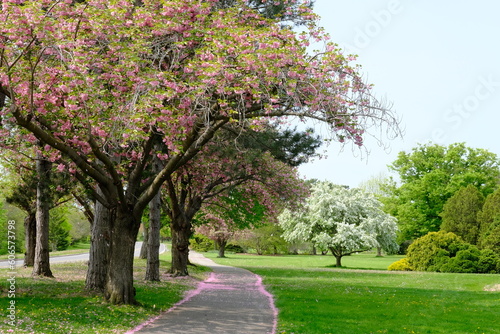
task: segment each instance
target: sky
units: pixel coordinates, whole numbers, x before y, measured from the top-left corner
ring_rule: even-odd
[[[306,178],[314,178],[354,187],[381,174],[391,175],[387,167],[395,160],[399,151],[409,152],[419,144],[435,143],[446,146],[458,142],[465,142],[469,147],[486,149],[500,156],[500,2],[492,0],[443,0],[439,1],[423,0],[316,0],[314,11],[322,17],[321,24],[330,35],[333,41],[350,53],[358,55],[357,63],[361,64],[363,77],[374,86],[375,95],[392,103],[392,108],[401,119],[401,127],[404,131],[403,138],[383,141],[385,147],[380,147],[375,139],[367,138],[365,147],[369,154],[347,146],[342,150],[338,144],[332,144],[327,148],[327,158],[313,161],[299,167],[299,173]]]

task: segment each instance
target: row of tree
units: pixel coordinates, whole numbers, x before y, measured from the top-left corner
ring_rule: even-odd
[[[133,250],[143,215],[149,205],[148,279],[159,279],[158,249],[159,207],[163,208],[170,220],[172,239],[172,269],[174,274],[187,274],[187,256],[193,218],[203,207],[207,207],[206,219],[220,219],[221,207],[239,203],[249,212],[259,209],[256,199],[270,216],[282,201],[299,197],[302,189],[293,183],[294,170],[274,154],[244,143],[249,133],[272,132],[289,117],[308,118],[327,124],[334,139],[362,144],[364,131],[374,125],[388,128],[398,134],[398,120],[372,96],[370,85],[364,83],[357,67],[349,65],[354,57],[345,55],[316,25],[317,17],[310,11],[310,1],[200,1],[196,0],[130,1],[7,1],[0,2],[0,113],[2,124],[0,135],[4,149],[19,154],[10,160],[18,164],[27,156],[34,162],[36,174],[35,228],[36,234],[34,275],[51,276],[48,255],[48,212],[56,202],[57,194],[67,191],[77,198],[92,223],[92,243],[86,288],[101,290],[111,303],[135,303],[133,280]],[[324,41],[325,49],[311,56],[305,51],[311,41]],[[296,22],[306,25],[299,35],[290,28]],[[247,214],[236,209],[232,217],[236,223]],[[52,180],[58,175],[66,180],[56,185]]]

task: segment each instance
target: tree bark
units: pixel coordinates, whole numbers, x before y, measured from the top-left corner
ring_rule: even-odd
[[[33,267],[35,258],[36,238],[36,212],[29,212],[24,221],[25,235],[25,246],[26,250],[24,260],[24,267]]]
[[[144,239],[141,248],[139,258],[142,259],[147,259],[148,253],[149,232],[149,226],[146,226],[144,223]]]
[[[219,248],[218,249],[218,258],[225,258],[225,248],[227,244],[227,241],[225,240],[222,240],[218,241],[218,243]]]
[[[377,247],[377,255],[375,256],[379,257],[383,257],[382,251],[382,247]]]
[[[330,252],[331,250],[332,254],[336,259],[336,263],[335,267],[342,267],[341,260],[343,255],[342,250],[339,250],[332,247],[330,247]]]
[[[147,266],[146,271],[145,280],[150,281],[160,281],[160,269],[159,271],[160,263],[159,258],[160,238],[161,216],[161,194],[159,191],[151,201],[149,205],[150,210],[149,217],[149,228],[147,248]]]
[[[85,288],[89,290],[104,292],[106,284],[107,274],[109,266],[110,238],[110,223],[112,218],[110,210],[98,201],[96,199],[94,207],[95,207],[93,216],[94,218],[91,229],[91,246],[89,256],[89,262],[87,271]],[[102,197],[102,192],[98,187],[97,191]]]
[[[37,186],[36,215],[36,237],[35,256],[32,274],[34,276],[40,276],[53,277],[50,267],[49,252],[49,221],[50,215],[49,213],[51,201],[50,190],[50,179],[51,163],[43,157],[41,153],[37,153],[36,167],[39,178]]]
[[[191,234],[191,223],[184,217],[180,216],[173,219],[171,223],[172,243],[172,261],[171,274],[176,277],[179,276],[187,276],[189,275],[187,267],[188,263],[189,249],[189,238]]]
[[[134,248],[140,224],[140,218],[134,217],[132,210],[125,210],[119,206],[117,210],[116,219],[113,221],[111,231],[111,242],[108,273],[105,293],[105,297],[111,304],[136,304],[135,295],[135,289],[133,286],[133,272]]]

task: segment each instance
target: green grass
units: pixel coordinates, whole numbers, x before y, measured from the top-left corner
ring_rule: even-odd
[[[122,333],[167,309],[181,299],[185,291],[193,288],[196,282],[204,277],[208,269],[203,267],[190,268],[190,273],[195,278],[181,279],[170,279],[163,275],[162,282],[143,282],[146,264],[146,260],[136,260],[134,274],[137,293],[136,297],[141,306],[111,305],[105,302],[100,294],[85,291],[84,286],[87,266],[82,262],[51,265],[55,279],[43,278],[30,278],[31,269],[17,268],[16,289],[16,303],[18,324],[15,333],[115,333]],[[0,302],[2,310],[6,308],[9,301],[5,290],[6,284],[5,279],[0,288]],[[161,273],[164,273],[169,266],[170,253],[161,254]],[[6,333],[10,326],[4,322],[5,318],[0,321],[0,333]],[[0,276],[7,277],[7,270],[0,270]]]
[[[415,272],[407,273],[379,271],[400,257],[377,258],[372,254],[361,254],[343,258],[343,264],[348,268],[378,269],[374,271],[327,268],[334,262],[333,256],[267,256],[231,255],[226,259],[216,259],[216,254],[210,253],[206,255],[219,263],[246,268],[262,276],[269,291],[274,295],[279,312],[278,333],[312,334],[319,333],[455,333],[500,333],[500,323],[497,318],[500,313],[500,292],[483,291],[485,287],[500,284],[500,275],[444,274]]]
[[[298,255],[256,256],[241,254],[228,254],[228,258],[217,259],[218,263],[233,265],[237,262],[238,266],[262,267],[303,268],[334,268],[335,262],[335,258],[331,255],[318,255],[314,256],[308,255]],[[362,253],[349,256],[343,256],[342,261],[343,267],[337,269],[359,269],[382,270],[386,270],[389,265],[405,256],[395,255],[380,257],[376,257],[374,253]],[[203,254],[210,258],[215,259],[218,254],[217,252],[209,252]]]

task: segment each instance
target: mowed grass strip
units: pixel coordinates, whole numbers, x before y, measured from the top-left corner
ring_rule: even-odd
[[[411,272],[394,272],[382,271],[382,264],[390,263],[401,257],[391,257],[378,258],[371,254],[362,254],[350,256],[343,259],[343,264],[352,268],[335,269],[328,268],[334,261],[334,257],[316,256],[256,256],[235,254],[226,259],[217,259],[215,254],[209,253],[206,255],[221,264],[243,267],[263,277],[267,289],[274,295],[279,312],[278,333],[310,334],[321,333],[455,333],[500,333],[500,292],[483,291],[485,287],[489,287],[500,283],[500,275],[450,274]],[[377,270],[363,270],[371,267]]]
[[[147,261],[136,259],[134,269],[136,296],[139,306],[117,305],[111,305],[105,302],[101,294],[86,291],[84,287],[87,264],[83,262],[56,264],[50,266],[56,279],[42,278],[31,278],[31,269],[17,268],[16,293],[17,326],[13,328],[6,323],[8,319],[4,317],[0,322],[0,333],[7,333],[10,329],[17,333],[43,333],[47,334],[74,333],[123,333],[167,309],[180,300],[186,291],[193,288],[199,280],[204,278],[208,269],[204,267],[190,267],[191,278],[180,278],[172,279],[163,273],[161,282],[144,282],[144,275]],[[10,300],[7,295],[5,279],[0,288],[0,302],[2,309],[6,309]],[[160,273],[165,272],[169,266],[170,253],[160,255],[161,263]],[[0,273],[1,277],[7,277],[7,270],[1,268]]]

